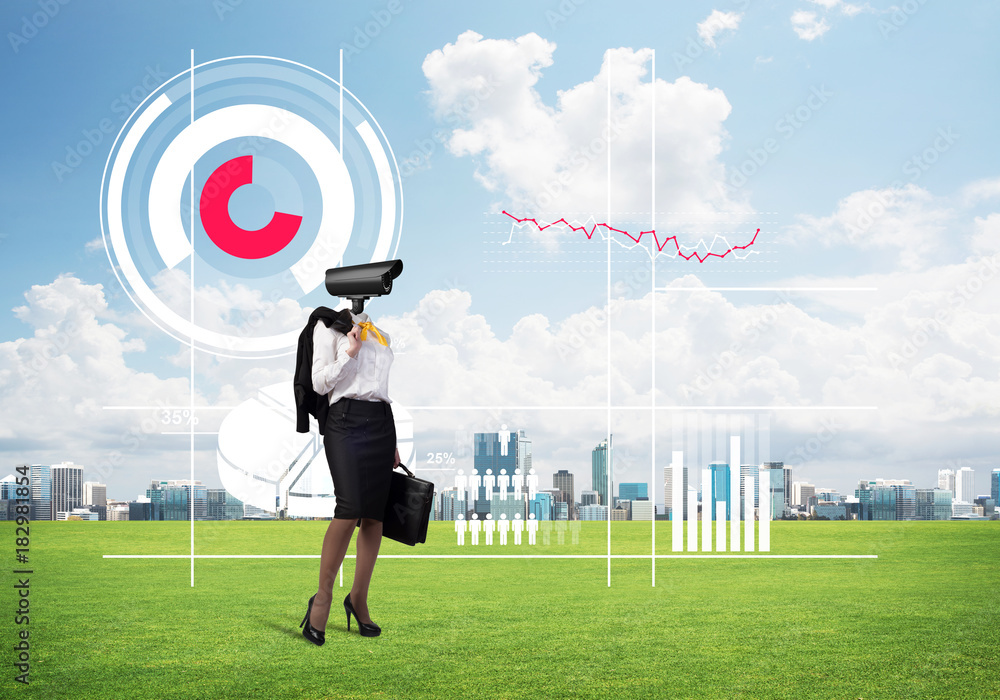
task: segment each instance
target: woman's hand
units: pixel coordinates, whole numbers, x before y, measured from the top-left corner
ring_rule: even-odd
[[[346,336],[350,344],[348,350],[346,351],[349,356],[353,358],[357,356],[361,348],[362,342],[360,338],[360,326],[354,325],[350,331],[348,332]]]
[[[395,469],[400,463],[401,462],[399,452],[397,447],[395,451],[394,464],[393,468]]]

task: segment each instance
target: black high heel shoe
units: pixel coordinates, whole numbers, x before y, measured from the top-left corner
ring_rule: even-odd
[[[312,626],[309,620],[311,609],[315,594],[309,600],[306,614],[300,626],[303,628],[302,634],[307,639],[318,646],[322,646],[325,642],[325,631],[318,630]]]
[[[357,622],[361,636],[368,637],[372,637],[379,636],[381,631],[380,627],[374,623],[364,623],[358,618],[356,613],[350,600],[350,593],[344,598],[344,606],[347,617],[348,632],[350,629],[350,623],[351,615],[353,614]]]

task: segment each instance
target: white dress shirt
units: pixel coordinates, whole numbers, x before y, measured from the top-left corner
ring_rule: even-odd
[[[314,327],[313,343],[312,382],[316,393],[328,395],[331,405],[343,397],[362,400],[392,402],[388,395],[388,382],[389,370],[394,357],[389,337],[380,327],[379,331],[388,345],[382,345],[375,334],[369,330],[355,358],[346,353],[350,346],[347,336],[327,326],[321,319]],[[366,313],[352,314],[352,319],[357,324],[371,321]]]

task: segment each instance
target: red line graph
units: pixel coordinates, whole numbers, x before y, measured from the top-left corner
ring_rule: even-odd
[[[688,261],[695,259],[700,263],[704,263],[709,257],[725,258],[728,254],[738,250],[744,250],[753,245],[760,231],[758,227],[750,242],[743,245],[731,246],[723,253],[706,252],[703,257],[696,250],[687,255],[682,250],[676,236],[670,236],[661,243],[657,238],[655,230],[641,231],[637,237],[625,230],[616,228],[606,223],[596,223],[588,230],[586,226],[575,226],[565,219],[561,218],[547,224],[540,224],[536,219],[528,217],[519,218],[505,211],[501,212],[520,224],[530,222],[536,226],[539,231],[544,231],[552,226],[562,224],[574,231],[582,231],[590,240],[599,226],[610,233],[618,233],[626,236],[638,244],[644,235],[651,233],[658,252],[662,252],[663,247],[669,242],[673,242],[678,256]]]

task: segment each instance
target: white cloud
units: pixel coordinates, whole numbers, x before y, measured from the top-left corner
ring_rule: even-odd
[[[839,201],[835,212],[825,217],[799,216],[799,222],[787,228],[783,236],[789,243],[817,242],[826,247],[848,245],[862,250],[894,249],[898,255],[898,264],[908,270],[919,269],[952,248],[955,242],[952,238],[942,235],[954,221],[955,213],[950,204],[933,196],[923,188],[911,183],[899,189],[888,188],[861,191],[850,194]]]
[[[546,105],[534,87],[544,68],[552,64],[555,45],[531,33],[514,40],[486,39],[468,30],[453,43],[429,54],[423,64],[435,113],[451,127],[447,147],[454,155],[474,158],[476,179],[499,199],[497,207],[513,212],[543,212],[564,214],[584,220],[591,213],[605,221],[608,205],[607,149],[610,141],[614,187],[611,193],[612,212],[649,211],[651,182],[648,167],[625,167],[630,163],[651,162],[651,100],[656,96],[656,205],[659,210],[695,213],[748,211],[746,203],[733,201],[724,194],[725,169],[718,159],[728,136],[723,124],[732,109],[723,92],[683,77],[669,83],[658,78],[655,87],[646,79],[651,50],[622,48],[606,51],[599,73],[592,79],[559,92],[555,106]],[[612,128],[608,139],[607,122],[609,72],[613,93]]]
[[[697,24],[698,35],[706,45],[714,48],[716,46],[715,37],[722,32],[726,30],[734,31],[738,29],[740,23],[743,15],[737,12],[723,12],[719,10],[713,10],[711,14],[702,22]]]
[[[830,25],[823,19],[818,18],[815,12],[803,10],[796,10],[791,17],[792,28],[799,38],[807,41],[811,41],[823,35],[830,29]]]

